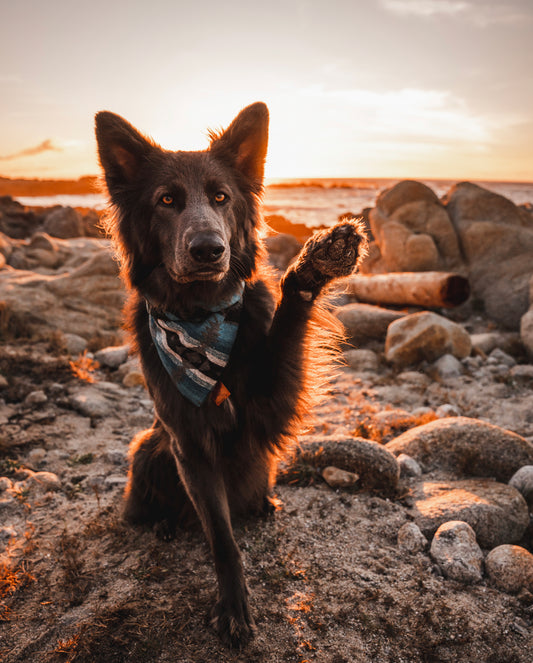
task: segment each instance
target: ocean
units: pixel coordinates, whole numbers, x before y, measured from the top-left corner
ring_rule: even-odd
[[[276,180],[267,184],[264,200],[265,215],[279,215],[294,223],[302,223],[309,227],[334,225],[341,214],[350,213],[357,216],[365,208],[374,206],[376,199],[380,192],[399,181],[390,179],[356,179],[352,178],[334,179],[323,178],[306,180]],[[99,193],[86,195],[65,195],[30,197],[17,197],[18,201],[27,206],[44,206],[59,205],[100,209],[105,209],[107,199]],[[533,202],[533,183],[491,182],[475,182],[482,186],[509,199],[518,205]],[[456,181],[450,180],[419,180],[428,186],[440,197],[446,193]]]

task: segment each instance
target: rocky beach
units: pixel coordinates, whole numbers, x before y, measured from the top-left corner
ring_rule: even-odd
[[[0,659],[9,662],[233,662],[416,663],[420,662],[531,663],[533,634],[533,208],[469,182],[452,185],[442,196],[421,182],[404,181],[380,192],[374,206],[363,211],[371,246],[359,274],[336,285],[327,300],[346,331],[342,359],[314,416],[298,439],[294,456],[285,463],[276,486],[281,508],[267,520],[236,522],[236,539],[243,554],[258,630],[256,638],[244,652],[226,651],[205,624],[215,589],[215,575],[201,531],[180,532],[175,542],[162,542],[149,530],[128,528],[121,520],[121,496],[126,482],[128,443],[137,431],[152,424],[152,408],[137,361],[120,326],[125,295],[110,241],[99,231],[100,211],[62,207],[25,207],[7,195],[0,197]],[[281,275],[311,231],[278,215],[267,218],[273,230],[266,239],[270,263]],[[451,294],[440,286],[445,275],[455,286]]]

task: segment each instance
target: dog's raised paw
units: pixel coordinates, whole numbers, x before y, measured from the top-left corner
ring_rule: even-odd
[[[356,220],[342,222],[329,229],[318,232],[309,239],[304,246],[296,262],[286,275],[296,286],[304,300],[310,300],[314,298],[323,286],[333,279],[350,275],[354,270],[358,260],[364,253],[366,244],[366,238],[362,224]]]

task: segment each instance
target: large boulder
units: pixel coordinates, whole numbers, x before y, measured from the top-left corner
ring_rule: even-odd
[[[387,360],[400,367],[423,361],[433,361],[446,354],[450,354],[458,358],[463,358],[469,355],[471,350],[471,342],[469,334],[458,324],[432,312],[419,312],[395,320],[389,325],[386,336],[385,353]]]
[[[439,469],[448,470],[459,476],[493,477],[506,483],[521,467],[533,464],[533,444],[515,433],[480,420],[463,417],[449,417],[436,420],[408,430],[386,444],[386,449],[395,455],[406,454],[416,459],[428,471]]]
[[[85,230],[82,217],[79,212],[71,207],[61,207],[54,210],[45,217],[43,228],[46,233],[54,237],[65,239],[80,237],[85,235]]]
[[[335,314],[344,327],[347,340],[353,343],[359,343],[374,339],[383,340],[386,336],[389,325],[405,315],[403,312],[363,303],[352,303],[336,308]]]
[[[464,182],[453,186],[444,199],[446,209],[458,236],[461,250],[467,264],[469,278],[474,296],[482,301],[489,316],[503,326],[512,329],[518,329],[521,318],[529,308],[528,287],[533,268],[533,225],[529,214],[504,197],[471,183]]]
[[[372,272],[395,271],[439,271],[459,268],[462,264],[456,233],[444,208],[433,191],[423,184],[415,181],[404,181],[380,193],[375,206],[369,213],[369,223],[379,251],[374,246],[363,266],[362,271]]]
[[[65,333],[76,334],[85,338],[99,337],[111,343],[115,341],[121,320],[121,311],[125,297],[125,291],[118,275],[118,266],[113,256],[109,241],[92,239],[70,240],[73,245],[70,259],[65,262],[61,273],[41,274],[31,271],[7,268],[0,271],[0,302],[5,322],[5,332],[24,337],[48,337],[51,332],[61,331]]]
[[[449,482],[424,482],[416,486],[413,491],[413,505],[411,514],[424,535],[429,538],[445,523],[451,521],[464,521],[474,530],[478,543],[482,548],[491,549],[502,544],[515,543],[521,539],[529,523],[528,507],[522,495],[511,486],[484,479]]]

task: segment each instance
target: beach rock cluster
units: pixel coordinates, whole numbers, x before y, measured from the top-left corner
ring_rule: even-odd
[[[468,276],[474,299],[481,302],[490,318],[509,329],[517,329],[530,304],[529,289],[533,260],[533,216],[527,208],[517,206],[507,199],[482,187],[466,182],[455,185],[441,201],[431,190],[420,182],[404,181],[380,194],[373,209],[369,212],[369,222],[375,241],[362,268],[366,273],[433,271],[456,271]],[[524,324],[525,331],[529,330],[531,314]]]

